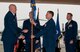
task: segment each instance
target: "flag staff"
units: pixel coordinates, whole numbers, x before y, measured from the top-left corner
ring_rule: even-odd
[[[35,0],[31,0],[31,5],[32,11],[33,15],[32,13],[33,19],[30,20],[36,20],[36,7]],[[34,42],[33,44],[34,41],[35,40],[31,38],[31,52],[34,52],[33,48]],[[34,33],[33,31],[34,29],[33,25],[34,26],[31,22],[31,35],[35,34]]]
[[[33,52],[33,39],[31,39],[31,52]],[[33,24],[31,22],[31,35],[33,35]]]
[[[33,43],[34,45],[33,41],[34,41],[32,37],[31,39],[31,52],[33,52]],[[33,27],[34,29],[32,22],[31,24],[31,34],[32,36],[34,32],[33,31]],[[32,13],[35,13],[33,11],[35,10],[32,8]],[[34,16],[33,15],[33,17],[34,17]],[[31,20],[32,20],[32,19],[31,18]]]

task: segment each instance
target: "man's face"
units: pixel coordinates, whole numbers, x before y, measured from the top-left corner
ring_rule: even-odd
[[[32,19],[33,16],[31,11],[29,14],[30,19]]]
[[[50,19],[52,16],[48,11],[46,14],[46,19]]]
[[[17,9],[16,6],[10,6],[10,11],[14,13],[16,13]]]
[[[69,14],[67,14],[67,20],[71,20],[72,18],[73,17]]]
[[[15,14],[17,10],[15,6],[13,7],[13,11]]]

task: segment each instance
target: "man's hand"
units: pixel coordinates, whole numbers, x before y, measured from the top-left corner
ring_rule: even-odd
[[[29,31],[26,29],[25,29],[21,32],[26,33]]]
[[[21,39],[25,39],[25,36],[21,35],[17,38]]]
[[[24,38],[23,43],[26,44],[26,40]]]
[[[40,52],[40,47],[36,49],[35,48],[35,52]]]
[[[73,40],[72,41],[71,39],[70,44],[73,44]]]
[[[33,35],[31,35],[31,39],[35,38],[35,36]]]
[[[36,44],[39,43],[39,40],[36,40],[35,44],[36,42]]]
[[[32,24],[36,26],[36,22],[35,24],[34,20],[30,20],[31,24]]]

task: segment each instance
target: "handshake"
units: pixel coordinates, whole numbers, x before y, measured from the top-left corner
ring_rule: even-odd
[[[26,33],[28,32],[28,29],[25,29],[21,32]]]
[[[17,38],[21,39],[25,39],[25,36],[23,35],[21,35]],[[26,33],[28,32],[28,29],[25,29],[21,32]]]
[[[21,35],[17,38],[21,39],[25,39],[25,36],[23,35]],[[25,29],[21,32],[26,33],[28,32],[28,29]],[[33,35],[31,35],[31,39],[35,38],[35,36]]]

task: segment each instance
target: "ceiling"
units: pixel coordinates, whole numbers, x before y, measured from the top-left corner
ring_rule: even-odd
[[[38,3],[46,3],[59,4],[73,4],[80,5],[80,0],[35,0],[37,4]],[[30,3],[30,0],[0,0],[0,2],[10,2],[23,3]]]

